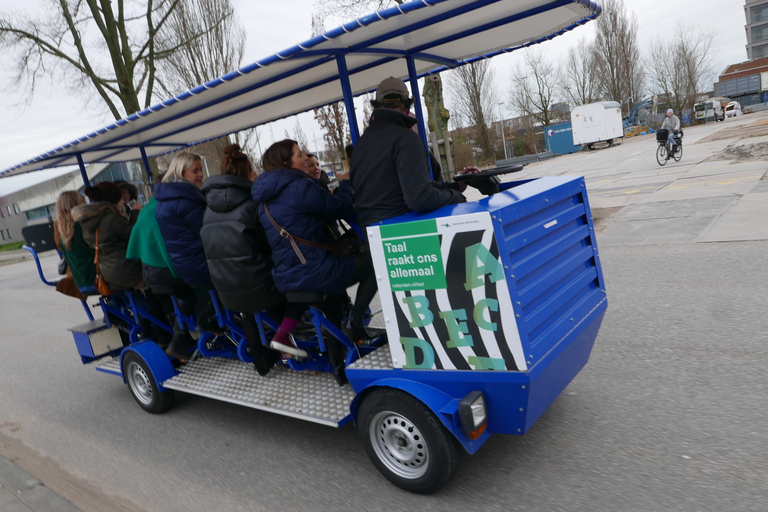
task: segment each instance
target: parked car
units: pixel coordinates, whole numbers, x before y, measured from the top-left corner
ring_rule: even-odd
[[[734,117],[739,116],[743,114],[740,103],[737,101],[730,101],[725,108],[725,117]]]

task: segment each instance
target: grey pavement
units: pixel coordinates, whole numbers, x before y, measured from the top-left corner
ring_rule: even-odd
[[[24,260],[29,259],[33,259],[31,255],[28,251],[21,249],[23,250],[6,251],[0,252],[0,265],[15,263]]]
[[[0,512],[80,512],[78,508],[46,487],[38,480],[4,457],[0,456]]]
[[[594,215],[604,221],[597,233],[600,247],[617,246],[768,240],[768,162],[757,158],[723,159],[727,148],[739,147],[763,155],[758,149],[768,146],[768,124],[764,125],[765,134],[717,139],[717,132],[736,133],[729,128],[746,128],[768,120],[768,114],[762,112],[729,119],[725,122],[686,128],[683,155],[680,162],[669,161],[665,166],[659,166],[655,159],[656,143],[653,135],[626,139],[622,144],[592,152],[581,152],[526,166],[523,171],[505,176],[504,181],[559,175],[583,175],[587,184],[590,204]],[[468,199],[480,199],[475,190],[468,193]]]
[[[24,425],[13,437],[46,457],[54,470],[88,484],[76,492],[36,475],[86,510],[317,510],[320,502],[333,499],[336,510],[386,510],[415,507],[424,510],[507,510],[510,506],[528,510],[765,510],[754,497],[766,495],[764,445],[764,391],[765,291],[765,243],[737,243],[768,240],[768,162],[758,159],[722,160],[723,151],[732,146],[746,147],[768,143],[764,136],[711,140],[719,131],[768,119],[763,112],[686,130],[683,160],[658,166],[653,136],[634,138],[612,148],[554,158],[505,177],[506,181],[556,175],[585,175],[607,277],[611,277],[611,307],[589,366],[525,438],[494,438],[479,457],[462,457],[465,468],[442,494],[428,498],[406,494],[388,485],[368,462],[350,425],[338,431],[191,396],[180,396],[178,408],[161,417],[140,413],[120,380],[83,370],[62,327],[81,311],[74,301],[66,302],[39,286],[28,261],[25,270],[2,269],[3,291],[18,305],[11,314],[0,306],[0,344],[5,332],[21,332],[23,343],[7,343],[0,367],[0,434],[4,420]],[[0,512],[79,510],[7,460],[0,458]],[[102,501],[95,507],[86,498],[92,494]],[[476,191],[468,190],[468,200],[480,199]],[[54,260],[42,264],[55,273]],[[648,395],[659,398],[648,407]],[[6,309],[11,299],[0,296]]]

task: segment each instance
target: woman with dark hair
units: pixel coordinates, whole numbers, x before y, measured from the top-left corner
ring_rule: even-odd
[[[328,244],[324,229],[327,222],[342,218],[353,211],[351,185],[344,179],[335,194],[330,194],[306,174],[306,157],[294,140],[284,140],[271,145],[263,155],[262,166],[265,171],[255,182],[252,189],[252,197],[259,205],[259,218],[266,231],[273,252],[272,256],[275,266],[272,273],[276,286],[281,292],[308,291],[337,296],[345,293],[347,288],[358,281],[360,285],[350,319],[351,330],[357,328],[364,331],[363,317],[377,289],[372,265],[368,257],[339,257],[323,248],[303,243]],[[286,316],[271,346],[284,352],[291,353],[288,335],[292,330],[290,314]],[[335,375],[339,383],[345,382],[342,347],[336,343],[329,343],[329,356],[336,369]],[[325,311],[330,321],[341,324],[340,313]]]
[[[236,143],[224,149],[225,155],[221,163],[221,175],[209,177],[202,189],[207,201],[201,236],[211,278],[221,301],[227,309],[242,313],[242,324],[255,368],[263,377],[280,358],[280,353],[261,346],[258,326],[254,317],[255,313],[269,308],[281,317],[285,307],[285,299],[275,286],[270,273],[273,267],[269,242],[258,217],[258,206],[251,197],[251,188],[257,177],[253,163]]]
[[[135,204],[129,216],[125,210],[121,190],[118,185],[111,182],[101,182],[94,186],[85,187],[84,193],[94,202],[75,207],[72,211],[72,218],[82,226],[83,238],[91,248],[95,248],[98,235],[99,270],[108,284],[115,289],[128,289],[136,287],[144,288],[140,262],[126,258],[126,251],[132,230],[138,216],[140,205]]]

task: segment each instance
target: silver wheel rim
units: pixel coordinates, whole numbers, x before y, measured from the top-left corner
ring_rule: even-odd
[[[135,396],[142,404],[149,405],[152,403],[153,393],[151,379],[144,370],[138,363],[132,361],[129,364],[126,373],[129,385]]]
[[[423,436],[416,426],[409,420],[402,415],[389,411],[376,413],[369,425],[369,437],[376,455],[389,471],[402,478],[409,479],[417,479],[425,474],[429,466],[429,452]]]

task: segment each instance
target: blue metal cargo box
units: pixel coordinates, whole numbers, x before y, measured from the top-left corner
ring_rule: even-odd
[[[521,434],[528,430],[586,364],[607,306],[606,294],[584,180],[580,177],[552,177],[503,184],[503,191],[480,201],[448,206],[427,214],[408,214],[367,228],[389,340],[388,361],[348,368],[347,375],[356,392],[363,394],[380,385],[404,389],[425,401],[434,411],[444,411],[443,421],[448,427],[456,402],[472,390],[484,391],[488,400],[488,433]]]

